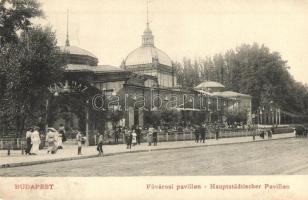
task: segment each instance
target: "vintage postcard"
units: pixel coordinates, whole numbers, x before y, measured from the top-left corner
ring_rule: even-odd
[[[307,186],[308,182],[308,26],[308,0],[259,1],[230,0],[46,0],[0,0],[0,200],[37,199],[135,199],[280,199],[308,200]]]

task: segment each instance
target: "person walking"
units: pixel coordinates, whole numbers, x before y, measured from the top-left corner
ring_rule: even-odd
[[[153,135],[154,129],[152,125],[151,125],[148,130],[147,141],[148,139],[148,146],[151,146],[153,139]]]
[[[125,131],[125,136],[127,147],[127,149],[131,149],[132,139],[132,134],[131,130],[127,129]]]
[[[63,130],[60,129],[58,133],[57,142],[57,148],[59,149],[63,149],[63,138],[64,134]]]
[[[205,125],[201,125],[199,129],[199,133],[201,137],[200,143],[201,141],[201,139],[204,144],[205,142],[205,136],[206,134]]]
[[[120,127],[116,127],[115,129],[114,136],[115,141],[114,139],[115,144],[118,144],[119,136],[121,132],[121,131]]]
[[[138,125],[135,131],[137,135],[136,140],[137,138],[137,144],[140,145],[141,141],[141,127],[139,126]]]
[[[137,143],[137,134],[135,130],[136,129],[133,129],[132,134],[132,143],[134,147]]]
[[[35,126],[34,129],[34,130],[31,135],[31,143],[32,145],[30,153],[32,155],[37,155],[39,151],[39,146],[41,141],[40,138],[39,131],[39,127]]]
[[[103,150],[102,145],[103,147],[103,135],[101,134],[99,134],[98,141],[97,149],[99,152],[99,156],[102,156],[103,154]]]
[[[215,124],[215,128],[214,126],[215,132],[215,137],[217,141],[219,138],[219,133],[220,131],[219,126],[216,122]]]
[[[269,139],[272,139],[272,137],[274,133],[275,130],[274,125],[273,125],[270,130]]]
[[[154,130],[153,135],[153,145],[156,146],[157,146],[158,137],[158,133],[157,130]]]
[[[52,128],[48,128],[47,131],[46,138],[46,142],[47,140],[48,146],[47,153],[55,154],[56,153],[58,148],[57,145],[56,132],[57,132],[56,130]]]
[[[26,148],[25,152],[27,156],[27,154],[30,155],[31,147],[32,147],[31,140],[31,135],[33,131],[33,128],[31,127],[29,128],[28,129],[26,133]]]
[[[200,134],[199,129],[199,127],[195,127],[194,130],[195,138],[195,142],[198,143],[199,143]]]
[[[80,131],[77,131],[76,138],[77,143],[78,147],[78,155],[82,155],[81,151],[82,149],[82,135]]]

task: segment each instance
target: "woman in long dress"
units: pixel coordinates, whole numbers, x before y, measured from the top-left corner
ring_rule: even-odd
[[[63,137],[64,133],[61,129],[58,133],[58,140],[57,138],[58,145],[58,149],[63,149]]]
[[[57,131],[53,128],[48,128],[47,131],[48,131],[46,137],[46,141],[48,142],[48,146],[47,153],[49,153],[49,152],[53,154],[56,153],[57,149]]]
[[[134,147],[137,143],[137,132],[136,134],[135,129],[133,129],[132,136],[132,143]]]
[[[38,154],[39,150],[39,146],[41,141],[40,138],[39,131],[38,133],[39,128],[37,127],[35,127],[34,130],[31,135],[31,141],[32,147],[30,152],[32,154],[30,155],[34,155]]]
[[[151,145],[153,141],[153,134],[154,130],[153,126],[149,126],[151,127],[148,129],[147,141],[148,139],[148,146],[152,146]]]

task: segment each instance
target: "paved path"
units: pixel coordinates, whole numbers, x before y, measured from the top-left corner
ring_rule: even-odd
[[[26,176],[35,177],[39,176],[60,177],[86,177],[101,176],[105,177],[112,176],[182,176],[223,175],[279,175],[290,174],[307,175],[308,163],[308,153],[307,148],[308,142],[308,138],[291,138],[280,140],[273,140],[265,142],[249,142],[225,145],[201,146],[193,148],[168,149],[168,150],[133,153],[77,160],[50,163],[46,164],[0,169],[0,176]]]
[[[0,167],[13,167],[54,162],[69,160],[81,159],[86,158],[97,157],[97,152],[95,146],[83,147],[82,150],[83,155],[79,156],[77,154],[77,145],[71,145],[64,145],[64,149],[57,152],[57,154],[47,154],[47,151],[45,149],[40,151],[38,155],[21,155],[21,150],[15,151],[11,151],[11,155],[7,157],[7,151],[4,150],[0,151]],[[252,137],[236,137],[232,138],[225,138],[217,140],[212,139],[208,140],[204,143],[198,143],[198,144],[193,141],[188,141],[166,142],[159,143],[158,146],[149,146],[145,143],[136,146],[131,149],[126,149],[126,146],[122,144],[116,145],[104,145],[103,147],[105,156],[118,154],[138,152],[153,151],[170,149],[183,148],[188,148],[211,145],[242,143],[253,142]],[[294,137],[294,133],[289,133],[285,134],[281,134],[273,135],[273,140]],[[255,141],[265,141],[257,136]]]

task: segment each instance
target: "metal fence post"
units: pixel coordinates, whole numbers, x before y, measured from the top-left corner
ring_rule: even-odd
[[[168,143],[168,131],[166,131],[166,140]]]

